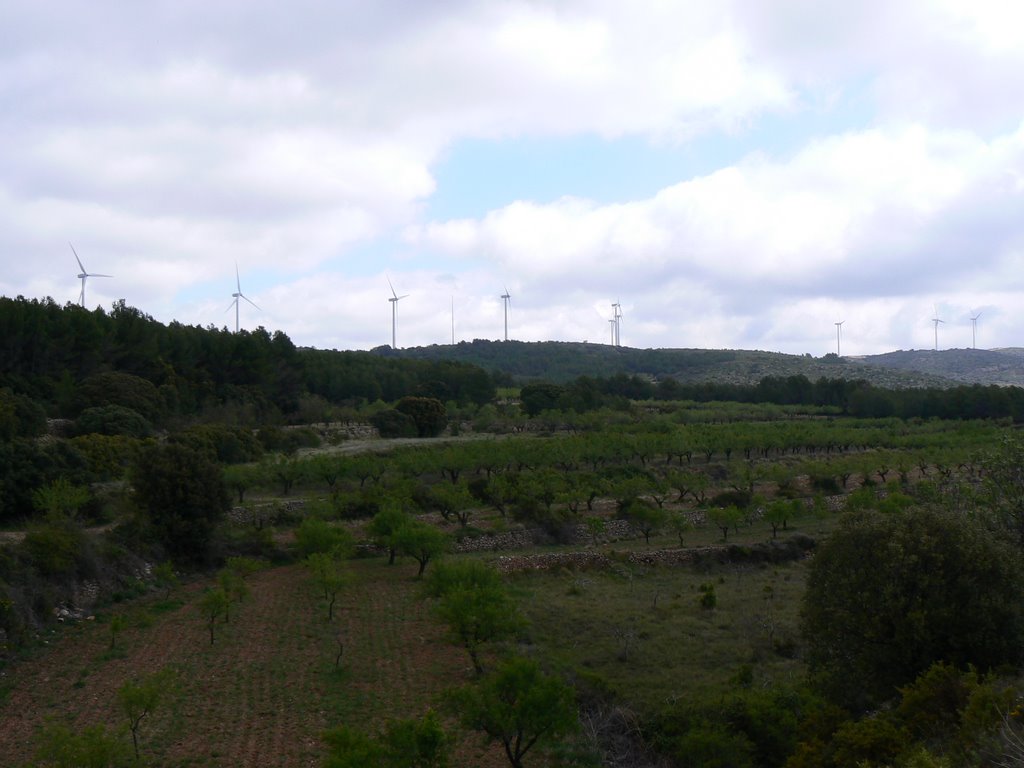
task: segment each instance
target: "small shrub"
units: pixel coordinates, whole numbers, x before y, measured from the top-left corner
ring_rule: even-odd
[[[706,610],[711,610],[715,608],[717,604],[717,600],[714,585],[709,583],[705,583],[700,585],[699,589],[701,593],[699,600],[700,607]]]

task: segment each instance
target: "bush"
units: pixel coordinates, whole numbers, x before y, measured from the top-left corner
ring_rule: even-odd
[[[393,438],[414,437],[418,435],[417,425],[412,417],[397,410],[387,409],[378,412],[370,417],[369,421],[378,431],[382,438]]]
[[[428,397],[410,397],[401,398],[396,405],[395,410],[406,415],[411,418],[415,425],[417,436],[422,437],[433,437],[439,435],[447,425],[447,413],[444,405],[439,399]]]
[[[923,508],[883,513],[868,510],[847,514],[831,537],[821,546],[811,564],[802,611],[803,633],[808,645],[808,660],[816,681],[838,701],[854,710],[866,710],[894,697],[898,687],[907,684],[939,660],[962,667],[974,665],[985,671],[1003,664],[1017,665],[1022,659],[1021,635],[1024,630],[1024,584],[1020,578],[1021,555],[976,522],[950,513]]]
[[[92,549],[83,531],[71,521],[60,521],[34,527],[27,532],[21,546],[27,560],[37,571],[45,576],[57,578],[70,578],[83,571],[90,571]]]
[[[74,426],[75,435],[101,434],[109,436],[120,435],[137,438],[143,438],[149,436],[152,432],[152,426],[141,414],[128,407],[116,405],[108,405],[84,409],[76,420]]]
[[[181,445],[168,444],[151,446],[141,453],[137,460],[132,474],[136,503],[156,539],[175,559],[202,560],[207,556],[214,528],[226,512],[230,503],[221,468],[202,453]]]
[[[298,555],[303,558],[313,554],[338,552],[346,554],[353,548],[353,537],[347,529],[335,526],[319,518],[309,517],[304,520],[296,531],[295,536]]]

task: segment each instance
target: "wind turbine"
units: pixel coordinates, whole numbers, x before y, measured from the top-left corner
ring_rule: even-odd
[[[614,335],[613,346],[621,346],[620,333],[621,320],[623,316],[620,302],[618,301],[612,304],[613,312]]]
[[[840,345],[841,337],[841,327],[845,321],[840,321],[833,323],[836,327],[837,331],[837,357],[841,357],[841,349]]]
[[[239,333],[239,309],[240,299],[243,299],[249,303],[257,309],[261,311],[259,307],[241,292],[240,283],[240,278],[236,261],[236,292],[232,294],[233,298],[233,302],[229,306],[226,311],[230,311],[233,305],[236,315],[236,324],[235,333]]]
[[[617,319],[613,318],[608,320],[610,324],[611,345],[615,347],[616,331],[616,320]]]
[[[394,289],[389,277],[386,276],[390,288],[392,293],[392,298],[388,299],[392,306],[392,348],[397,350],[396,339],[397,311],[397,303],[402,299],[408,297],[408,294],[400,296],[398,296]]]
[[[511,297],[505,285],[505,292],[501,296],[504,306],[504,340],[508,342],[508,313]]]
[[[938,347],[937,334],[938,324],[946,322],[938,318],[937,305],[934,305],[935,313],[935,317],[931,318],[934,325],[934,331],[935,343],[934,350],[937,351]]]
[[[983,314],[979,311],[980,312],[976,315],[971,316],[972,328],[972,348],[976,350],[976,327],[978,318]]]
[[[77,276],[81,281],[81,288],[79,300],[82,307],[85,307],[85,290],[86,282],[88,277],[103,277],[110,278],[110,275],[95,273],[88,273],[84,267],[79,257],[72,244],[69,242],[72,251],[81,270],[81,272]]]

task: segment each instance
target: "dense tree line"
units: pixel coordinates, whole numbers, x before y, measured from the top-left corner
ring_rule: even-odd
[[[484,403],[494,396],[494,383],[484,370],[467,364],[390,359],[368,353],[298,349],[282,331],[271,333],[262,328],[232,334],[225,328],[188,326],[175,322],[165,325],[120,301],[108,311],[20,298],[0,298],[0,388],[7,393],[0,400],[0,428],[5,433],[31,431],[34,415],[26,412],[22,397],[39,403],[48,415],[76,418],[88,409],[115,406],[130,409],[144,418],[140,423],[122,411],[97,414],[99,422],[132,420],[130,432],[144,433],[148,427],[161,426],[177,418],[213,420],[253,424],[287,420],[301,413],[303,400],[315,395],[332,404],[397,399],[408,395],[427,396],[446,401]]]
[[[681,383],[669,377],[655,381],[649,378],[619,374],[606,378],[581,377],[564,384],[540,382],[525,385],[521,391],[522,408],[531,416],[548,409],[584,412],[606,407],[622,407],[627,401],[672,401],[762,403],[836,409],[840,413],[863,418],[935,418],[946,419],[1011,418],[1016,422],[1024,420],[1024,388],[975,385],[947,388],[886,389],[873,386],[868,381],[823,378],[813,381],[802,375],[783,377],[765,377],[752,385],[710,382]]]

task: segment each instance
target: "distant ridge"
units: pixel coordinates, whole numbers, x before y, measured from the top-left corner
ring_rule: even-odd
[[[860,357],[856,361],[869,365],[944,377],[958,383],[1024,386],[1024,349],[1012,347],[988,350],[976,349],[920,350],[897,351]]]
[[[934,356],[928,369],[918,368],[898,357],[876,356],[854,359],[829,354],[819,358],[765,351],[695,349],[638,349],[591,343],[547,341],[537,342],[475,340],[451,345],[437,345],[396,350],[384,346],[374,350],[376,354],[406,358],[466,362],[509,375],[518,382],[542,379],[560,383],[582,376],[605,377],[621,374],[673,378],[681,382],[756,383],[766,376],[784,376],[802,375],[812,380],[823,378],[864,379],[877,386],[891,388],[950,387],[962,383],[1024,383],[1024,349],[1017,355],[1005,353],[995,358],[981,357],[983,351],[967,350],[980,356],[970,359],[989,372],[996,371],[996,362],[1007,363],[988,379],[982,372],[970,379],[942,374]],[[965,363],[947,366],[950,371],[969,366]],[[920,354],[942,357],[947,353],[921,352]],[[1012,365],[1016,365],[1016,379],[1011,381]]]

